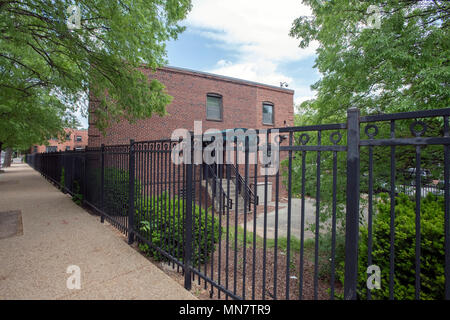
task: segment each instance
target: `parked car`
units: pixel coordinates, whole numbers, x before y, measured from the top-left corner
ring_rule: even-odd
[[[432,179],[432,175],[429,169],[420,169],[421,183],[421,184],[425,184],[430,183]],[[406,171],[406,175],[407,179],[411,181],[411,185],[415,185],[416,181],[416,168],[408,168]]]
[[[389,182],[380,182],[379,185],[378,191],[389,193],[390,193],[391,185]],[[396,184],[395,189],[395,195],[397,196],[399,193],[398,187]]]

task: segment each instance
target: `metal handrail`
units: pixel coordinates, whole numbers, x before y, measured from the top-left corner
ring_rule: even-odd
[[[223,202],[222,204],[224,208],[229,208],[230,210],[232,209],[233,201],[231,197],[227,194],[223,188],[223,187],[220,183],[219,187],[223,197]],[[210,178],[214,178],[216,180],[222,180],[218,178],[216,174],[212,169],[210,165],[206,165],[208,171],[210,175],[209,176]],[[215,188],[217,187],[217,183],[215,183]],[[214,190],[212,191],[217,191],[215,190]]]
[[[240,185],[244,186],[244,193],[243,198],[247,200],[249,205],[252,204],[258,205],[258,198],[248,184],[246,184],[244,179],[240,174],[238,171],[237,167],[233,164],[229,164],[234,170],[236,176],[238,180],[239,185],[235,187],[237,187],[240,194],[241,194],[241,190]]]

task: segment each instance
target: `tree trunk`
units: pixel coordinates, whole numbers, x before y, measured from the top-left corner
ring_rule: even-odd
[[[7,148],[5,151],[5,156],[4,160],[3,167],[10,167],[12,159],[12,150],[11,148]]]

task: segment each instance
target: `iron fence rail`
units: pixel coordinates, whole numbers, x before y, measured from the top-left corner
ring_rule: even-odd
[[[131,140],[129,144],[88,148],[84,151],[35,154],[27,155],[27,163],[52,182],[72,195],[81,194],[85,203],[100,213],[102,222],[106,220],[126,235],[130,244],[136,242],[142,251],[184,273],[186,289],[191,289],[193,282],[209,290],[210,296],[220,299],[373,299],[372,291],[362,294],[360,274],[360,257],[367,257],[367,268],[374,263],[376,204],[382,191],[389,192],[389,245],[388,282],[389,299],[396,298],[396,269],[398,261],[396,243],[396,200],[400,192],[414,200],[415,225],[414,248],[414,299],[421,299],[423,240],[421,209],[424,196],[430,192],[443,197],[444,207],[443,231],[444,235],[444,282],[442,297],[450,300],[450,142],[449,123],[450,109],[445,109],[360,117],[358,109],[348,109],[347,123],[256,130],[257,134],[270,142],[275,135],[285,134],[287,139],[279,147],[282,163],[281,169],[268,175],[269,168],[260,162],[266,151],[262,146],[251,149],[249,138],[225,142],[232,151],[232,165],[210,166],[204,163],[175,164],[171,158],[172,151],[179,142],[166,139],[138,142]],[[434,154],[442,174],[443,186],[432,188],[424,182],[420,174],[414,176],[414,185],[404,186],[399,181],[398,155],[406,146],[416,172],[422,172],[426,147],[438,149]],[[367,228],[367,252],[362,252],[360,228],[363,219]],[[376,168],[382,161],[384,190],[378,188]],[[428,130],[427,121],[439,121],[440,132]],[[409,126],[409,135],[399,129]],[[194,147],[192,138],[187,143]],[[386,158],[378,159],[380,153]]]

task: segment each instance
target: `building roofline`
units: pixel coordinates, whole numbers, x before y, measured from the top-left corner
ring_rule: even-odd
[[[269,89],[286,93],[294,94],[294,90],[261,83],[242,79],[226,76],[211,73],[199,71],[180,67],[166,66],[157,68],[157,70],[161,70],[174,72],[195,75],[201,77],[221,80],[241,84]],[[147,68],[149,67],[144,66]]]
[[[87,128],[80,128],[82,129],[74,128],[73,128],[68,127],[64,128],[64,130],[69,131],[86,131],[89,129]]]

